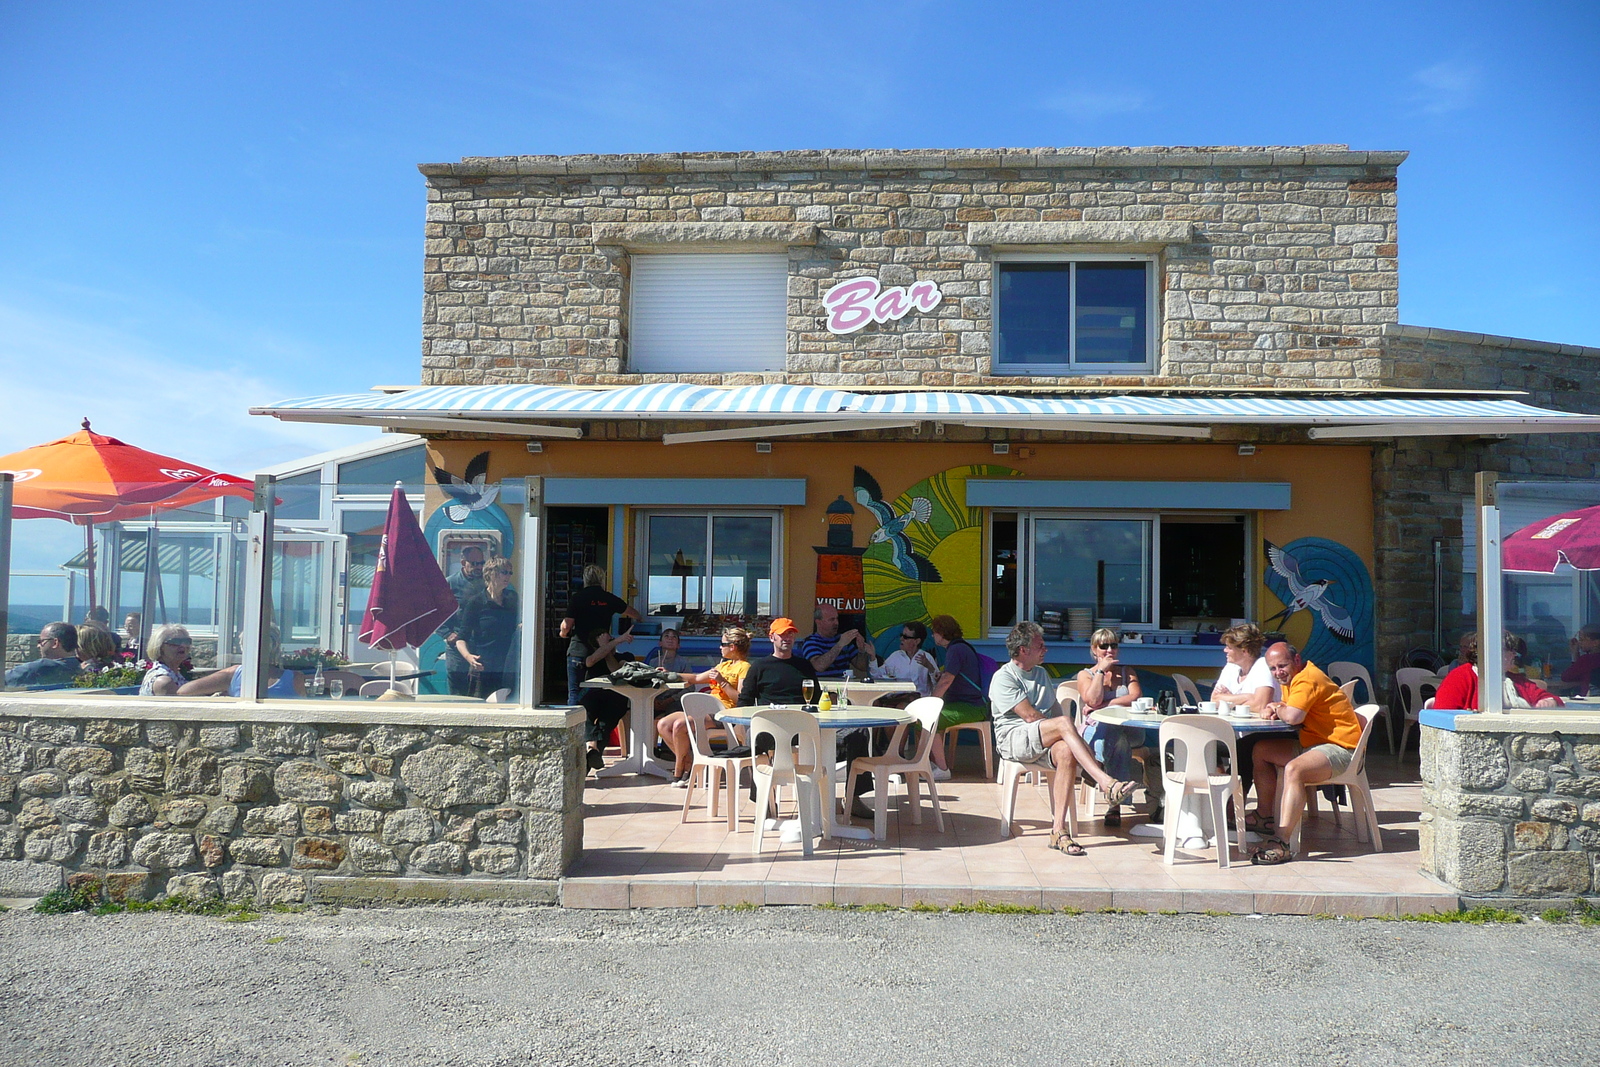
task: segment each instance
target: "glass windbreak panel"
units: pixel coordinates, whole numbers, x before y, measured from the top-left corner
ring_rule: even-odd
[[[347,511],[340,513],[340,529],[347,539],[346,578],[347,582],[345,622],[353,637],[367,608],[387,513],[383,511]]]
[[[1074,342],[1074,362],[1082,364],[1143,364],[1147,362],[1148,302],[1146,298],[1147,266],[1142,262],[1080,263],[1076,265],[1076,292]]]
[[[992,516],[992,550],[990,584],[991,598],[991,611],[990,626],[996,628],[1009,628],[1017,623],[1018,517],[1015,513],[997,513]]]
[[[1500,483],[1495,491],[1502,537],[1502,601],[1505,629],[1527,644],[1521,667],[1543,687],[1564,695],[1587,692],[1591,684],[1600,684],[1600,630],[1584,631],[1600,624],[1600,509],[1591,515],[1587,509],[1600,508],[1600,481]],[[1469,577],[1462,589],[1464,628],[1474,627],[1478,536],[1476,509],[1470,500],[1465,504],[1463,569]]]
[[[711,612],[721,615],[770,615],[771,611],[773,535],[773,519],[762,516],[714,516],[712,522]]]
[[[275,484],[276,504],[275,515],[278,520],[307,519],[318,519],[321,509],[322,488],[319,471],[276,480]]]
[[[1035,519],[1031,565],[1032,604],[1036,616],[1043,611],[1061,612],[1064,620],[1072,609],[1089,609],[1095,618],[1113,618],[1132,625],[1151,622],[1151,558],[1152,520],[1133,519],[1046,519]]]
[[[1071,329],[1070,309],[1071,263],[1042,264],[1012,263],[998,265],[998,305],[996,343],[998,363],[1066,364],[1070,361]]]
[[[424,492],[425,445],[418,444],[409,448],[339,464],[337,491],[342,494],[357,493],[388,493],[397,481],[403,483],[408,494]]]
[[[646,614],[673,616],[706,611],[704,595],[707,555],[708,524],[706,515],[650,515],[647,521],[646,548]]]

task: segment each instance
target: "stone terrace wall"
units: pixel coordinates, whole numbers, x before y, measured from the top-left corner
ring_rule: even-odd
[[[1454,732],[1423,726],[1421,732],[1424,814],[1421,838],[1422,868],[1464,894],[1482,896],[1503,895],[1523,897],[1573,896],[1600,886],[1600,736],[1592,719],[1585,733],[1523,732],[1510,725],[1504,733]]]
[[[1523,435],[1502,440],[1475,438],[1407,438],[1377,444],[1373,462],[1376,565],[1374,584],[1379,611],[1377,657],[1379,669],[1391,676],[1400,655],[1410,648],[1432,645],[1433,593],[1432,537],[1450,538],[1443,594],[1447,607],[1461,603],[1460,552],[1463,504],[1473,498],[1476,471],[1498,471],[1504,480],[1587,480],[1600,478],[1600,434]],[[1383,332],[1396,383],[1435,389],[1525,389],[1529,395],[1515,398],[1541,407],[1600,414],[1600,349],[1393,325]],[[1471,620],[1447,612],[1444,622],[1447,632],[1474,624]]]
[[[974,243],[969,227],[1061,222],[1078,227],[1063,250],[1158,251],[1136,243],[1154,231],[1186,235],[1163,239],[1161,356],[1157,376],[1089,379],[1094,385],[1369,385],[1387,378],[1379,332],[1398,318],[1397,171],[1404,152],[1350,152],[1343,145],[1296,148],[1185,148],[828,152],[504,157],[421,166],[429,184],[425,250],[422,381],[425,385],[530,382],[579,385],[674,380],[726,385],[776,381],[847,386],[1082,385],[1086,379],[998,378],[990,374],[990,249]],[[596,239],[596,226],[706,224],[725,239],[752,225],[767,235],[815,229],[815,244],[790,247],[788,358],[786,373],[639,375],[628,373],[627,254]],[[822,328],[821,293],[838,279],[871,274],[886,286],[934,279],[947,296],[937,311],[835,338]]]
[[[302,901],[356,879],[494,880],[524,883],[518,899],[556,900],[556,881],[581,848],[581,781],[578,726],[565,713],[501,713],[497,716],[416,711],[361,713],[359,722],[322,715],[323,721],[246,721],[237,706],[199,709],[154,701],[99,711],[89,700],[52,708],[36,699],[0,701],[0,897],[38,896],[79,875],[100,879],[116,894],[141,898],[166,893],[268,904]],[[270,705],[261,715],[285,714]]]

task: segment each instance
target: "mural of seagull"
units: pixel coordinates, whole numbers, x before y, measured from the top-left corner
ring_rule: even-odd
[[[876,480],[858,465],[854,470],[854,494],[857,501],[871,511],[878,518],[879,526],[870,536],[871,543],[890,543],[893,562],[899,571],[911,579],[923,582],[941,582],[942,578],[936,566],[926,557],[914,551],[903,531],[913,521],[928,522],[932,515],[932,502],[924,497],[912,498],[908,511],[897,515],[891,506],[882,499],[882,492]]]
[[[454,523],[461,525],[472,512],[486,508],[494,502],[498,495],[499,485],[485,485],[489,463],[489,451],[484,451],[475,456],[466,466],[464,478],[456,476],[438,466],[433,467],[436,482],[443,491],[455,501],[445,507],[446,516]]]
[[[1285,580],[1291,596],[1284,611],[1263,622],[1262,629],[1267,632],[1287,623],[1288,619],[1301,610],[1309,610],[1318,614],[1327,630],[1342,642],[1353,643],[1355,638],[1354,622],[1349,612],[1330,598],[1328,589],[1336,583],[1329,579],[1306,582],[1302,576],[1299,564],[1295,558],[1270,542],[1264,542],[1266,554],[1273,570]]]

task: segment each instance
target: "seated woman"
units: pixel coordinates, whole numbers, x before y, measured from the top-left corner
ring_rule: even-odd
[[[937,726],[931,752],[934,781],[945,781],[951,777],[942,738],[944,731],[957,724],[987,721],[990,715],[981,681],[980,663],[976,649],[963,638],[962,626],[952,616],[945,614],[934,617],[929,624],[936,645],[945,650],[944,666],[935,681],[930,695],[944,698],[944,705]]]
[[[1504,682],[1504,705],[1508,708],[1546,708],[1563,706],[1562,700],[1531,681],[1521,670],[1521,658],[1526,652],[1526,641],[1506,630],[1502,639]],[[1462,650],[1468,661],[1451,671],[1441,682],[1434,699],[1435,707],[1450,710],[1479,711],[1479,687],[1478,664],[1480,657],[1479,641],[1477,633],[1469,633],[1462,638]]]
[[[77,650],[82,671],[90,673],[97,673],[106,668],[119,665],[118,642],[113,634],[96,624],[85,623],[77,628],[78,641]]]
[[[734,708],[737,704],[740,691],[749,668],[748,654],[751,640],[748,632],[741,628],[728,628],[721,635],[721,661],[711,669],[697,674],[681,674],[685,683],[710,685],[710,691],[728,709]],[[674,758],[674,786],[687,787],[693,756],[685,715],[680,709],[656,721],[658,735],[671,751]]]
[[[1282,699],[1282,690],[1262,655],[1265,642],[1264,636],[1254,624],[1245,623],[1229,628],[1221,636],[1226,663],[1214,687],[1211,699],[1237,712],[1247,710],[1256,717],[1265,717],[1265,706]],[[1236,739],[1240,777],[1243,790],[1247,795],[1253,783],[1253,748],[1261,735],[1243,734]],[[1248,829],[1259,832],[1255,814],[1251,813],[1246,820]]]
[[[303,697],[305,693],[305,678],[299,671],[280,668],[281,644],[275,627],[269,631],[267,652],[268,682],[265,697],[278,699]],[[225,668],[185,683],[178,690],[178,696],[196,696],[225,694],[236,697],[241,695],[244,672],[243,664]]]
[[[145,696],[159,695],[166,696],[178,695],[181,687],[189,681],[181,668],[189,660],[193,640],[184,626],[168,624],[157,628],[151,635],[150,648],[157,658],[142,679],[138,695]]]
[[[681,634],[676,628],[664,628],[661,633],[658,646],[645,656],[645,665],[686,676],[693,673],[691,664],[681,653]],[[657,695],[654,702],[654,715],[657,720],[680,710],[681,691],[667,690]],[[665,759],[665,753],[658,750],[657,756]]]
[[[1133,749],[1142,745],[1144,728],[1101,723],[1095,719],[1093,712],[1113,707],[1128,707],[1143,695],[1136,670],[1120,663],[1117,658],[1120,645],[1119,633],[1109,628],[1100,628],[1091,635],[1090,645],[1096,664],[1079,672],[1076,679],[1082,704],[1083,738],[1108,775],[1119,782],[1130,778]],[[1105,819],[1106,826],[1113,827],[1121,825],[1120,804],[1108,804]]]
[[[585,757],[587,770],[596,771],[604,768],[603,752],[611,733],[629,713],[629,702],[623,695],[608,688],[580,687],[579,705],[585,709],[587,718],[585,737],[586,745]],[[582,661],[583,680],[605,677],[620,667],[622,661],[615,652],[616,647],[633,641],[632,633],[617,635],[602,633],[595,638],[595,648]]]

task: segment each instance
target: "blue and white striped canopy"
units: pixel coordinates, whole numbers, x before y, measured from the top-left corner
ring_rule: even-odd
[[[1159,426],[1205,426],[1213,424],[1253,424],[1362,429],[1374,436],[1403,434],[1407,428],[1461,433],[1600,432],[1600,417],[1541,408],[1517,400],[1418,397],[1343,397],[1106,395],[1057,397],[956,392],[857,393],[825,387],[776,384],[736,387],[664,383],[614,388],[590,388],[537,385],[433,386],[399,392],[320,396],[287,400],[251,410],[255,413],[308,422],[321,420],[435,428],[442,423],[470,431],[475,422],[506,424],[535,419],[629,418],[743,422],[783,419],[792,422],[825,421],[842,430],[851,421],[935,420],[991,426],[1065,423],[1088,429],[1095,423]]]

